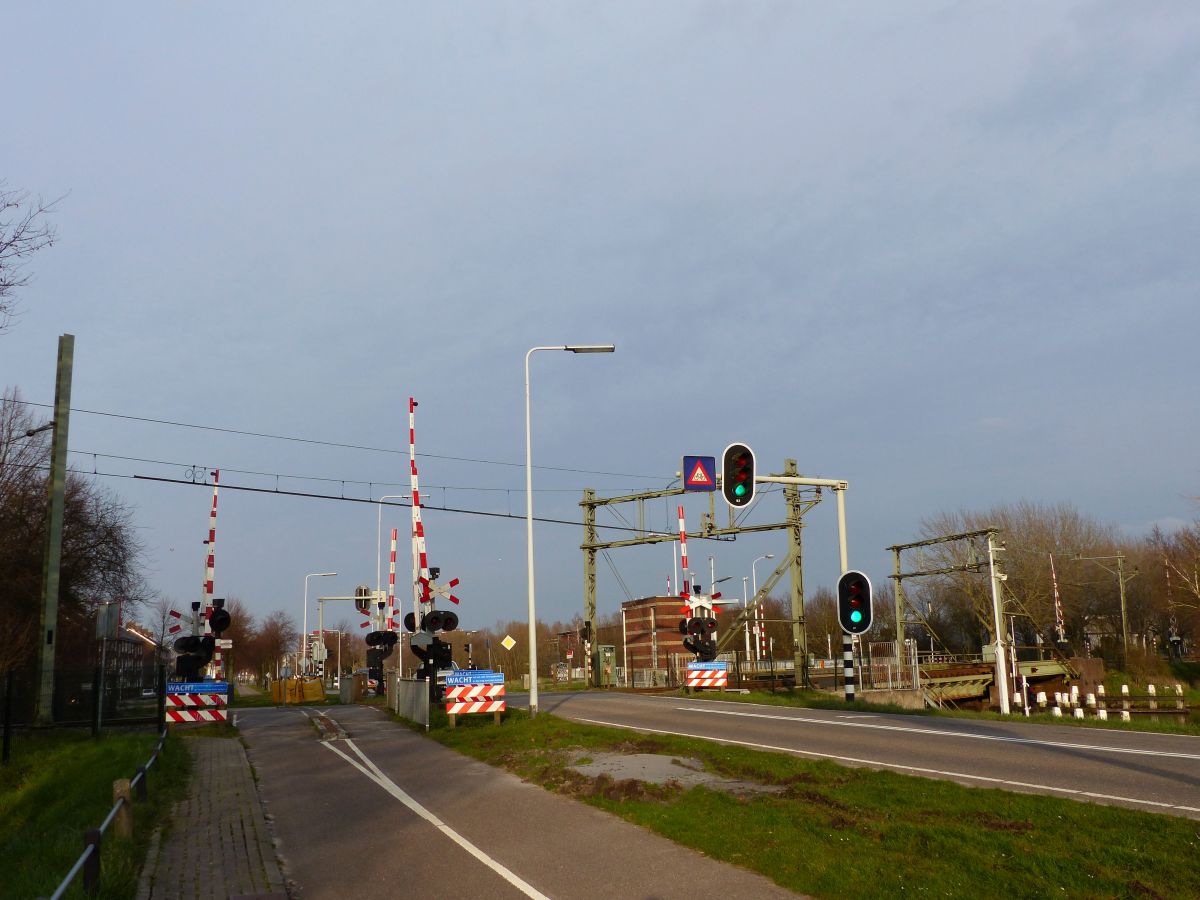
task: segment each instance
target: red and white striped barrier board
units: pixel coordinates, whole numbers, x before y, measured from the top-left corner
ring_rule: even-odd
[[[226,695],[222,693],[199,694],[175,693],[167,693],[165,699],[167,705],[178,707],[192,707],[223,706],[227,704]]]
[[[227,711],[223,709],[198,708],[194,709],[175,709],[167,708],[166,713],[166,721],[171,722],[212,722],[217,721],[222,722],[227,721]]]
[[[456,685],[447,687],[445,693],[446,700],[473,700],[483,698],[491,699],[505,696],[505,684],[477,684],[475,685]]]
[[[728,688],[728,672],[720,670],[688,670],[687,675],[687,688]]]
[[[452,715],[457,715],[475,713],[481,713],[502,712],[506,710],[506,700],[501,699],[447,703],[447,714]]]

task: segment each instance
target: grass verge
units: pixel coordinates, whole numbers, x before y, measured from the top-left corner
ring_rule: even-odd
[[[890,704],[877,704],[862,700],[847,703],[842,699],[823,692],[805,691],[769,692],[752,690],[749,694],[702,692],[689,696],[694,700],[716,700],[804,708],[833,710],[841,712],[854,711],[965,719],[987,720],[1101,729],[1142,731],[1200,736],[1200,722],[1194,717],[1187,722],[1165,715],[1169,703],[1174,703],[1174,697],[1165,698],[1163,703],[1164,713],[1157,721],[1148,716],[1140,716],[1129,722],[1122,722],[1117,713],[1110,711],[1112,718],[1101,720],[1093,716],[1077,719],[1070,715],[1056,717],[1046,713],[1034,713],[1026,718],[1018,713],[1006,716],[999,713],[985,711],[913,709]],[[1195,705],[1195,700],[1189,700],[1189,705]],[[1109,697],[1110,707],[1114,704]]]
[[[14,740],[11,763],[0,770],[0,859],[4,860],[4,880],[0,894],[15,897],[50,896],[83,852],[85,830],[99,827],[113,806],[112,784],[117,779],[134,777],[137,767],[147,762],[159,737],[151,732],[109,732],[94,740],[87,732],[57,730],[30,734]],[[112,826],[103,834],[99,898],[127,898],[135,895],[138,877],[151,834],[186,788],[191,759],[179,738],[170,737],[148,775],[149,800],[134,805],[134,837],[127,840],[117,839]],[[77,876],[65,896],[84,897],[81,877]]]
[[[792,890],[818,897],[861,898],[907,895],[950,897],[1200,897],[1200,872],[1189,862],[1200,848],[1200,822],[1112,807],[959,785],[687,739],[574,723],[544,713],[531,721],[522,711],[510,710],[499,728],[487,717],[460,717],[458,729],[448,729],[444,713],[435,714],[430,736],[441,743],[553,790],[592,804],[714,858],[747,867]],[[654,753],[696,758],[722,777],[780,786],[781,794],[740,796],[701,787],[657,786],[582,776],[569,768],[571,757],[600,751]]]

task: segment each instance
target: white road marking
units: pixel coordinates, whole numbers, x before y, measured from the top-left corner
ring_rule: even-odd
[[[1196,754],[1050,741],[1038,739],[951,731],[931,728],[921,728],[891,724],[874,724],[840,721],[829,719],[703,708],[697,707],[679,706],[675,708],[682,711],[751,718],[757,718],[806,724],[829,725],[910,733],[931,736],[1002,742],[1037,746],[1111,753],[1140,755],[1200,761],[1200,754]]]
[[[528,897],[543,900],[550,900],[510,870],[478,848],[443,822],[395,784],[348,738],[339,742],[349,747],[363,762],[358,762],[340,749],[334,742],[322,742],[323,746],[336,753],[419,816],[427,821],[478,860],[498,874]]]
[[[984,776],[851,757],[787,747],[770,745],[711,736],[658,729],[579,717],[576,721],[650,733],[693,738],[763,750],[796,754],[857,764],[890,770],[895,770],[977,781],[1013,787],[1020,787],[1041,791],[1065,794],[1070,796],[1109,800],[1200,814],[1200,808],[1053,786],[1021,782]]]

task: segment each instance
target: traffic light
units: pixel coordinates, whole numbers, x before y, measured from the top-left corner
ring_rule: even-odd
[[[457,614],[450,610],[433,610],[422,616],[421,626],[422,630],[431,632],[444,631],[453,631],[458,627],[459,621]]]
[[[365,638],[365,642],[369,647],[376,648],[380,651],[380,658],[381,660],[390,656],[399,637],[395,631],[374,631],[367,634]]]
[[[683,643],[686,649],[693,653],[702,661],[712,661],[716,659],[717,653],[716,643],[712,636],[717,630],[717,622],[715,618],[704,616],[698,616],[680,621],[680,631],[686,633]]]
[[[231,615],[224,607],[225,600],[222,598],[215,598],[212,602],[213,607],[209,616],[209,626],[212,632],[219,636],[223,632],[229,628],[231,624]]]
[[[749,504],[753,499],[755,491],[755,458],[752,450],[744,444],[735,443],[728,446],[722,454],[722,481],[721,485],[723,497],[731,507],[740,508]]]
[[[872,602],[872,590],[870,580],[864,573],[857,571],[848,571],[839,578],[837,591],[838,597],[838,617],[840,626],[844,632],[855,635],[864,633],[870,629],[873,617]]]
[[[202,670],[212,659],[215,649],[215,637],[211,634],[203,636],[191,635],[178,638],[172,646],[178,655],[175,662],[175,675],[185,681],[199,681],[202,677]]]
[[[591,641],[591,623],[589,621],[583,623],[577,632],[580,643],[586,643]]]
[[[372,592],[369,586],[360,585],[355,588],[355,605],[358,610],[365,612],[369,611]]]

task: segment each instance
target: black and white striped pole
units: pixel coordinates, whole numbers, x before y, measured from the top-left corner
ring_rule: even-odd
[[[853,637],[864,633],[870,629],[873,620],[872,609],[872,590],[869,578],[862,572],[852,570],[844,573],[838,580],[838,620],[843,633],[843,659],[846,702],[852,702],[855,698],[856,682],[853,655]]]
[[[855,698],[856,681],[853,660],[853,638],[850,633],[843,631],[843,662],[845,698],[846,702],[853,702]]]

